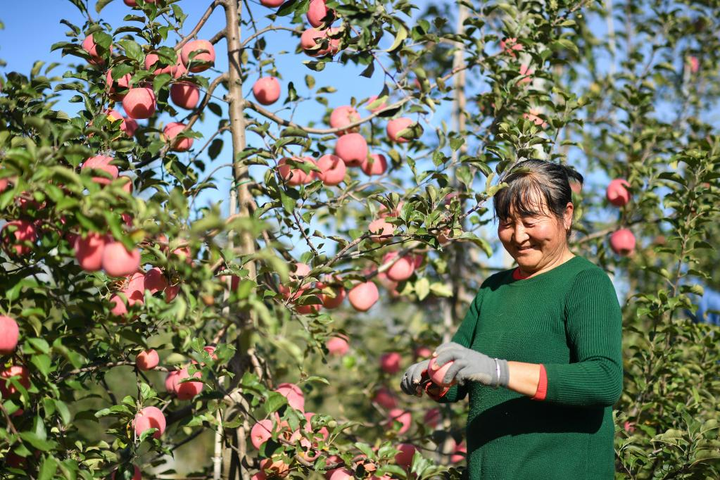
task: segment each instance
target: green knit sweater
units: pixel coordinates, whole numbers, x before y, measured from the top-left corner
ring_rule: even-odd
[[[614,478],[614,461],[612,405],[620,398],[623,378],[621,352],[622,318],[615,290],[610,280],[603,270],[581,257],[574,257],[563,264],[538,276],[522,280],[513,280],[512,271],[504,271],[490,277],[484,282],[453,339],[457,343],[496,358],[544,365],[547,373],[547,393],[545,401],[538,401],[504,388],[494,389],[474,382],[452,388],[440,402],[456,402],[469,394],[469,408],[467,428],[468,470],[470,480],[610,479]]]

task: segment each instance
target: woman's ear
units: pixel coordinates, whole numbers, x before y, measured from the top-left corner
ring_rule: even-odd
[[[563,221],[564,227],[566,231],[570,229],[572,225],[573,216],[574,212],[574,206],[572,202],[568,202],[565,208],[563,217]]]

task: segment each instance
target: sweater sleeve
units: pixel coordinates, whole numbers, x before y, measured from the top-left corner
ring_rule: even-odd
[[[471,304],[469,309],[464,318],[460,326],[451,340],[467,348],[471,346],[479,315],[482,296],[482,287]],[[436,399],[439,403],[450,403],[459,401],[465,398],[467,394],[467,386],[455,385],[449,389],[447,393],[440,398]]]
[[[621,396],[623,376],[622,363],[622,316],[615,290],[608,276],[601,269],[581,271],[575,279],[567,297],[565,310],[567,339],[571,352],[570,364],[545,364],[547,376],[547,393],[545,401],[574,406],[612,406]]]

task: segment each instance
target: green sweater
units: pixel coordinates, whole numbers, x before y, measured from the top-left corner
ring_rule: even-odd
[[[469,408],[467,428],[468,470],[470,480],[612,479],[614,475],[614,429],[612,406],[620,397],[623,377],[621,353],[622,317],[615,290],[610,280],[603,270],[581,257],[574,257],[565,263],[543,274],[525,280],[514,280],[511,270],[493,275],[484,282],[453,339],[457,343],[496,358],[544,365],[547,373],[547,393],[545,401],[538,401],[504,388],[495,389],[473,382],[452,388],[440,402],[454,402],[462,399],[469,393]]]

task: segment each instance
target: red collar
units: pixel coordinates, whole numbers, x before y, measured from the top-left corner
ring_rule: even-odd
[[[512,275],[514,280],[520,280],[528,278],[528,276],[523,274],[518,267],[513,271]]]

